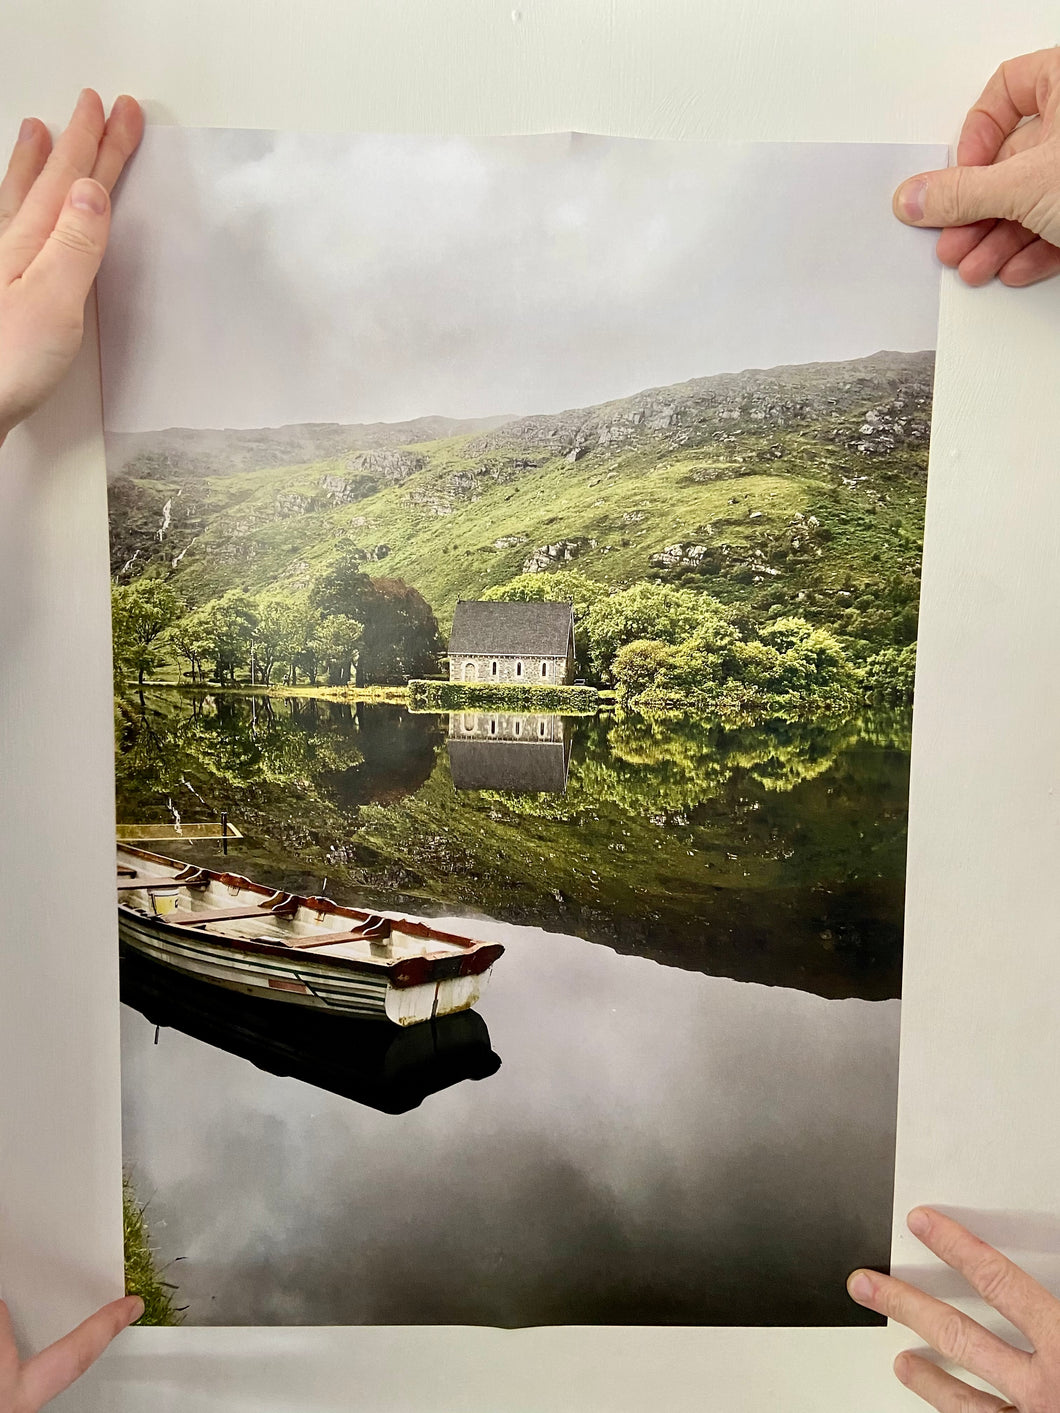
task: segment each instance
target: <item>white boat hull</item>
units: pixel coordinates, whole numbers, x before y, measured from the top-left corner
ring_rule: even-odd
[[[138,918],[122,913],[119,919],[119,939],[126,946],[156,962],[188,975],[245,994],[359,1016],[385,1018],[401,1026],[416,1024],[472,1007],[477,1003],[490,971],[400,988],[392,986],[385,977],[354,973],[305,955],[289,959],[271,955],[265,964],[259,957],[242,957],[223,944],[214,943],[206,936],[177,940]]]

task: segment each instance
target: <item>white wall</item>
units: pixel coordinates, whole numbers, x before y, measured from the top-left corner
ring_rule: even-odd
[[[948,276],[943,291],[915,746],[897,1210],[926,1199],[959,1208],[1045,1278],[1060,1279],[1060,1207],[1053,1077],[1060,1062],[1060,974],[1056,700],[1060,414],[1060,284],[1028,291],[965,290]],[[0,130],[12,134],[26,112],[60,123],[84,83],[145,98],[152,119],[198,125],[496,132],[573,128],[650,136],[787,140],[945,141],[1000,58],[1060,39],[1045,0],[1007,12],[991,0],[799,0],[313,0],[9,0],[0,21]],[[118,1101],[105,505],[94,338],[62,393],[0,453],[0,1276],[28,1346],[37,1346],[120,1288]],[[694,1409],[881,1412],[913,1405],[888,1374],[899,1331],[313,1330],[133,1330],[62,1406],[87,1410],[432,1409],[579,1410]],[[899,1234],[895,1260],[910,1269],[921,1259]],[[956,1287],[933,1269],[923,1276],[943,1294]]]

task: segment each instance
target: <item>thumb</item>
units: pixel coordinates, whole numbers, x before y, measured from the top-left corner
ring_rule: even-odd
[[[920,174],[905,181],[893,195],[894,214],[905,224],[930,228],[959,226],[990,218],[1021,220],[1033,206],[1037,193],[1037,187],[1019,156],[990,166],[958,166]]]
[[[51,234],[23,277],[26,283],[33,286],[38,295],[57,309],[82,309],[99,268],[108,239],[111,207],[107,190],[92,178],[81,178],[73,183]]]

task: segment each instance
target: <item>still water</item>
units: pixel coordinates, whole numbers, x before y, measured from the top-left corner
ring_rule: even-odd
[[[122,1011],[125,1162],[190,1324],[421,1323],[847,1324],[869,1322],[842,1285],[850,1267],[887,1261],[893,1169],[906,749],[900,724],[743,734],[632,721],[521,719],[550,760],[517,751],[516,722],[411,716],[396,709],[200,698],[158,693],[127,723],[119,765],[119,820],[209,818],[225,807],[247,837],[234,846],[229,865],[270,882],[327,881],[331,894],[455,918],[463,931],[506,944],[470,1030],[440,1035],[431,1054],[409,1056],[351,1031],[345,1069],[339,1031],[300,1057],[279,1015],[255,1035],[242,1018],[202,1017],[168,1017],[142,999]],[[199,842],[167,850],[213,862],[218,845]]]

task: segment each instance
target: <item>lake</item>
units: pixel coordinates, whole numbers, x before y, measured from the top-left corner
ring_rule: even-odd
[[[123,1007],[124,1160],[190,1323],[412,1323],[859,1324],[873,1319],[844,1295],[850,1267],[887,1262],[893,1173],[909,719],[728,730],[707,723],[493,714],[412,715],[397,707],[155,691],[125,709],[117,756],[119,822],[215,820],[223,808],[246,837],[229,845],[228,867],[273,884],[435,917],[506,946],[473,1021],[409,1055],[372,1027],[292,1041],[281,1014],[252,1025],[245,1016],[170,1014],[146,1002]],[[154,848],[216,866],[220,844],[201,841]]]

